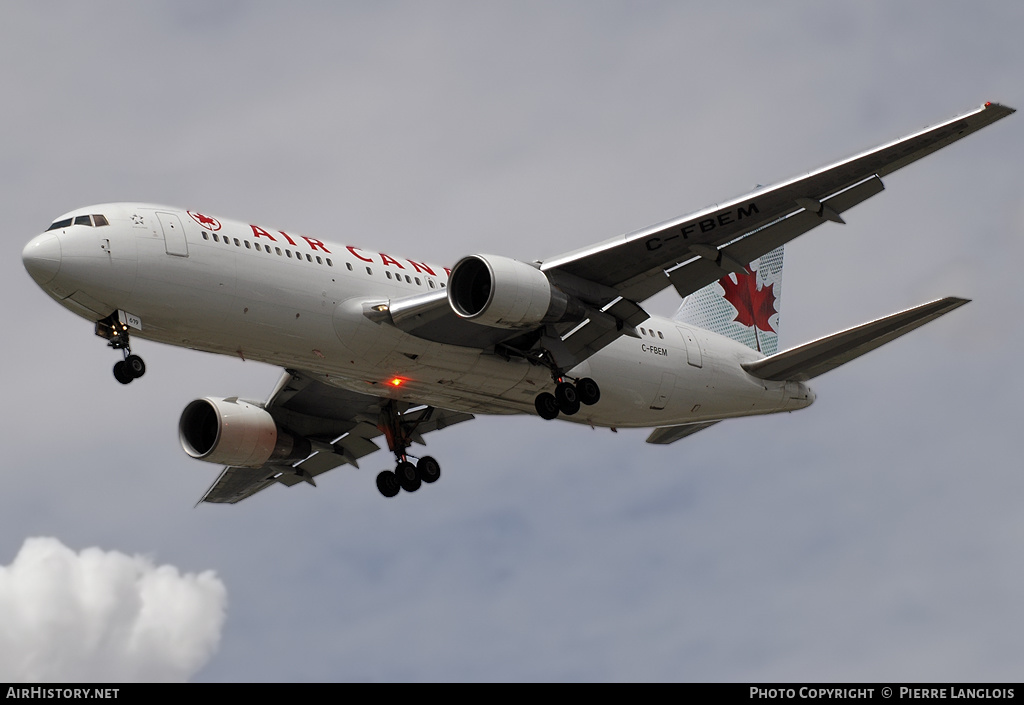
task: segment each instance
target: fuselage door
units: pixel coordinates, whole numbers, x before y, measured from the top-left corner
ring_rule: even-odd
[[[185,257],[188,257],[188,252],[184,229],[180,220],[176,214],[172,213],[158,211],[156,214],[160,223],[164,237],[166,254]]]
[[[673,373],[662,373],[662,379],[654,399],[650,406],[651,410],[660,410],[664,409],[670,399],[675,386],[676,377]]]
[[[690,329],[682,326],[676,326],[683,339],[686,351],[687,359],[689,365],[699,368],[703,366],[702,352],[696,337]]]

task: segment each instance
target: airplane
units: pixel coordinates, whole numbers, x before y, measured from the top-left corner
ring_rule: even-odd
[[[884,190],[881,178],[1013,113],[1013,108],[987,102],[973,111],[815,171],[678,218],[544,260],[528,261],[485,254],[466,255],[451,268],[182,209],[142,203],[108,203],[65,212],[23,248],[23,263],[33,280],[58,303],[94,324],[95,333],[122,354],[113,371],[118,383],[129,384],[146,374],[145,362],[131,350],[135,338],[265,362],[285,369],[266,402],[209,396],[189,402],[179,419],[179,441],[189,457],[225,466],[199,502],[236,503],[272,485],[312,484],[318,475],[378,451],[380,436],[394,455],[396,468],[377,474],[377,489],[388,498],[439,479],[439,461],[409,452],[424,434],[473,419],[475,414],[529,414],[610,428],[652,427],[647,443],[669,444],[730,418],[802,409],[816,399],[807,382],[967,303],[966,298],[945,297],[782,351],[777,350],[784,244],[824,223],[844,224],[846,211]],[[684,301],[673,318],[650,315],[640,304],[671,285]]]

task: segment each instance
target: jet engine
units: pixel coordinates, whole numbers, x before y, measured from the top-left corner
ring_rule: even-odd
[[[461,317],[487,326],[508,329],[528,328],[542,324],[569,321],[582,321],[586,316],[585,307],[579,300],[566,294],[552,284],[546,275],[534,266],[509,258],[491,255],[473,255],[462,258],[451,271],[448,284],[448,299],[453,310]]]
[[[186,406],[179,421],[179,437],[182,447],[191,457],[209,462],[240,467],[259,467],[270,461],[286,462],[300,460],[308,456],[312,450],[309,440],[294,435],[280,428],[266,410],[254,404],[234,398],[218,398],[208,397],[195,400]]]

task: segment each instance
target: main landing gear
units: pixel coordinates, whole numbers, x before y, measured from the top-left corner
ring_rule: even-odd
[[[575,384],[571,383],[563,376],[555,376],[556,385],[554,394],[543,392],[538,395],[535,400],[535,407],[539,415],[547,421],[556,418],[560,412],[568,416],[576,414],[581,409],[581,404],[588,405],[594,405],[600,398],[600,388],[592,378],[584,378],[577,380]]]
[[[386,470],[379,473],[376,479],[377,488],[384,497],[394,497],[402,490],[413,492],[420,488],[422,483],[434,483],[440,476],[440,465],[432,456],[421,457],[416,464],[409,461],[409,456],[401,455],[394,471]]]
[[[394,471],[386,470],[379,473],[376,479],[377,488],[384,497],[395,497],[401,489],[413,493],[424,483],[431,484],[440,478],[440,464],[432,457],[424,455],[414,464],[405,452],[411,444],[416,425],[430,418],[434,408],[429,408],[413,422],[403,421],[403,415],[399,414],[395,401],[388,401],[382,406],[378,426],[384,433],[390,449],[394,452],[396,459],[396,467]]]
[[[113,373],[116,380],[122,384],[127,384],[144,375],[146,370],[146,365],[140,356],[131,353],[130,341],[128,326],[120,322],[115,313],[96,323],[96,334],[108,340],[108,346],[123,353],[123,360],[116,363],[113,368]]]

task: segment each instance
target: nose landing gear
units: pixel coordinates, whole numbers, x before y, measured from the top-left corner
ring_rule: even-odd
[[[144,375],[146,367],[144,361],[138,355],[130,354],[130,348],[124,348],[125,355],[124,360],[116,363],[113,368],[113,373],[116,380],[123,384],[127,384],[135,379]]]
[[[122,384],[127,384],[145,374],[146,366],[141,357],[131,353],[130,338],[127,325],[119,320],[116,313],[96,323],[95,331],[97,335],[108,340],[108,346],[123,353],[123,360],[116,363],[113,368],[113,373],[116,380]]]

